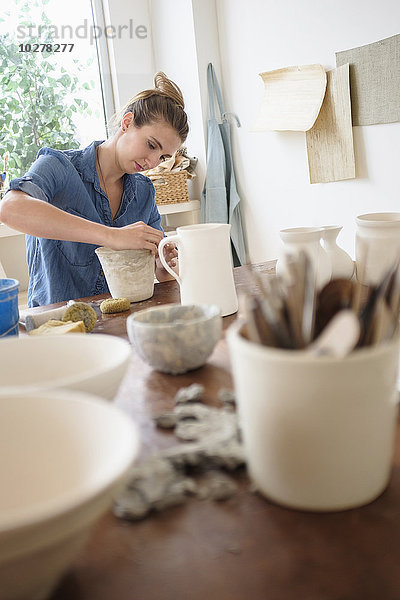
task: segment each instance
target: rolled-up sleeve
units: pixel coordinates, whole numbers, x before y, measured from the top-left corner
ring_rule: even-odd
[[[68,176],[68,168],[73,168],[72,165],[61,161],[57,156],[51,155],[43,155],[38,157],[29,170],[24,176],[11,180],[8,190],[19,190],[33,197],[49,202],[59,191],[65,187]]]
[[[18,178],[11,181],[9,188],[7,191],[12,190],[17,190],[26,193],[31,196],[48,202],[50,200],[43,191],[37,184],[33,182],[31,176],[23,176],[25,177]]]

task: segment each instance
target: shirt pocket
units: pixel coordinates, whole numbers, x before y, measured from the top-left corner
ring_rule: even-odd
[[[78,267],[87,267],[93,265],[99,266],[97,257],[94,252],[98,245],[90,244],[86,243],[57,240],[57,248],[70,265]],[[87,219],[84,214],[82,214],[71,208],[69,208],[64,212]]]

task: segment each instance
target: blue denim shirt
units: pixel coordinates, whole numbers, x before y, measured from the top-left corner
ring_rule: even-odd
[[[107,197],[101,189],[96,169],[95,147],[102,142],[97,140],[85,149],[60,151],[45,147],[39,151],[35,162],[25,176],[10,181],[10,189],[20,190],[36,198],[46,201],[71,214],[112,227],[121,227],[138,221],[142,221],[162,231],[161,220],[154,198],[154,187],[150,180],[139,173],[134,175],[124,174],[122,199],[118,212],[113,220]],[[28,305],[31,307],[110,292],[99,261],[94,251],[99,246],[91,244],[39,238],[27,235],[26,240],[29,274]]]

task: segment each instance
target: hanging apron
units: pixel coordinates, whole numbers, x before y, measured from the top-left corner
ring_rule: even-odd
[[[230,130],[230,124],[227,118],[229,113],[225,113],[219,86],[212,63],[209,63],[207,73],[210,119],[209,117],[208,126],[207,169],[201,204],[201,218],[204,223],[210,222],[227,223],[231,224],[231,238],[234,267],[246,263],[246,248],[244,238],[240,208],[240,199],[236,187],[231,147]],[[221,119],[221,124],[217,121],[214,108],[214,96],[216,97]],[[239,128],[240,122],[236,115],[232,114]]]

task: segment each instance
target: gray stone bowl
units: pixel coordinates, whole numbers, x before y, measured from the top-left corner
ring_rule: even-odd
[[[222,320],[219,307],[212,305],[192,305],[170,304],[138,311],[130,315],[127,320],[127,330],[129,339],[135,346],[141,358],[155,369],[162,372],[174,374],[181,374],[204,365],[221,336],[222,328]]]

